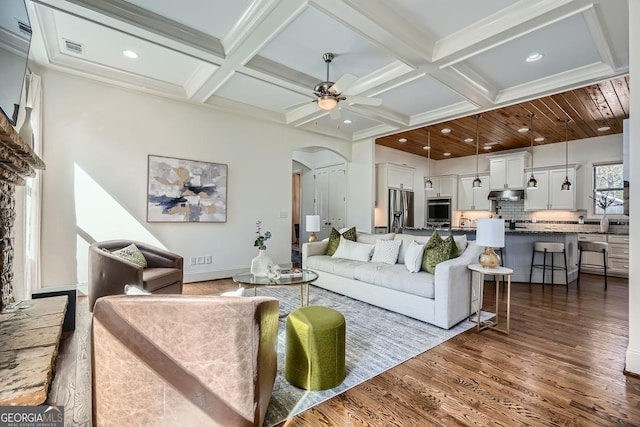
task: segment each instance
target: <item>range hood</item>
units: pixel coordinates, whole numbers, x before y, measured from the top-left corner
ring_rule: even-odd
[[[524,190],[494,190],[489,193],[488,198],[489,200],[506,201],[513,201],[525,199]]]

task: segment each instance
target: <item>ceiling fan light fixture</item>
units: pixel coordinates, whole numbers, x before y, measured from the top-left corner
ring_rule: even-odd
[[[329,95],[322,95],[318,100],[318,105],[321,109],[326,110],[331,110],[335,108],[338,104],[338,101],[333,96]]]

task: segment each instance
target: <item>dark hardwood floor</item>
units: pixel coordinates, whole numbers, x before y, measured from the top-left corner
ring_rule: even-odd
[[[608,291],[604,291],[602,277],[583,274],[579,292],[572,283],[567,293],[565,286],[542,286],[517,283],[512,284],[510,336],[489,330],[478,333],[474,328],[438,346],[281,424],[281,426],[437,426],[631,426],[640,425],[640,378],[623,375],[628,339],[628,280],[610,278]],[[67,425],[90,425],[90,405],[88,335],[90,320],[85,297],[79,297],[77,328],[62,344],[50,403],[65,404]],[[185,293],[198,294],[218,292],[237,288],[229,279],[185,285]],[[494,306],[495,284],[487,282],[485,290],[485,309]]]

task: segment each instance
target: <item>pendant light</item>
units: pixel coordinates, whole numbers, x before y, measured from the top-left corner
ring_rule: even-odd
[[[428,131],[428,144],[427,148],[428,152],[427,175],[427,179],[425,181],[424,186],[425,190],[429,191],[433,189],[433,184],[431,180],[430,179],[430,155],[431,151],[430,134],[430,128]]]
[[[527,183],[527,190],[533,189],[537,189],[537,181],[534,176],[534,142],[533,127],[532,125],[535,114],[532,113],[527,116],[530,118],[530,123],[529,130],[531,134],[531,175]]]
[[[476,175],[472,185],[474,190],[482,187],[482,183],[479,177],[478,170],[479,145],[479,124],[481,116],[482,115],[478,114],[476,116],[477,121],[476,130]]]
[[[560,120],[565,123],[565,179],[561,186],[561,191],[571,191],[571,183],[568,178],[568,123],[572,120],[570,119]]]

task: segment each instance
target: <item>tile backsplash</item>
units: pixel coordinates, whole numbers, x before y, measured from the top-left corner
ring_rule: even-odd
[[[599,219],[584,219],[580,224],[580,216],[586,218],[588,213],[584,210],[572,211],[524,211],[524,200],[518,200],[516,201],[508,201],[492,202],[492,211],[472,211],[454,212],[453,225],[460,225],[460,218],[467,218],[473,227],[475,220],[479,218],[493,217],[500,216],[507,221],[514,220],[519,223],[525,223],[527,228],[537,229],[537,223],[541,227],[547,227],[551,224],[562,224],[562,229],[569,231],[597,231],[599,227]],[[610,231],[621,232],[628,231],[629,219],[610,219]]]

